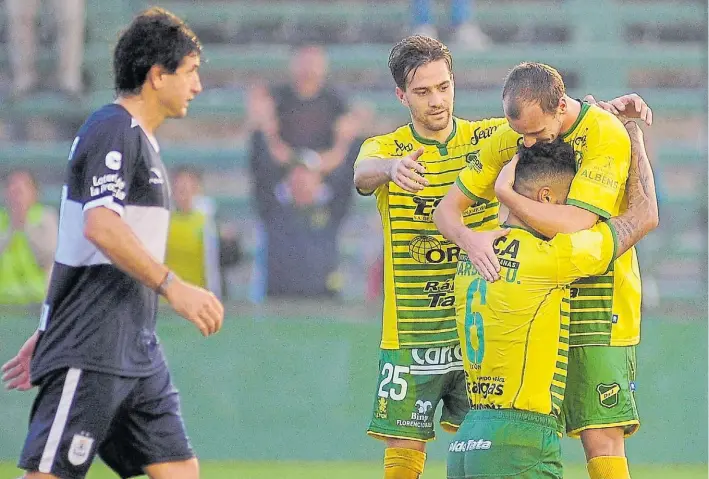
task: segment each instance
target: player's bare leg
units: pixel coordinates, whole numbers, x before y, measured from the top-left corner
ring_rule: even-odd
[[[149,465],[144,468],[145,473],[152,479],[199,479],[200,476],[198,460],[195,458],[182,461],[168,462]]]
[[[61,479],[51,474],[43,473],[36,471],[32,471],[34,472],[26,472],[24,476],[22,476],[17,479]]]
[[[621,427],[609,427],[611,428],[591,429],[581,431],[580,435],[586,456],[589,475],[591,479],[629,479],[630,477],[627,461],[625,456],[624,429]]]
[[[386,440],[386,446],[384,464],[384,479],[418,479],[423,472],[426,456],[425,451],[426,443],[422,441],[390,438]]]

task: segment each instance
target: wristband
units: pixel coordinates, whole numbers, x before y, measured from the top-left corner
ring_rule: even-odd
[[[174,273],[172,271],[168,271],[168,272],[163,280],[158,286],[155,291],[160,295],[165,296],[166,290],[176,277]]]

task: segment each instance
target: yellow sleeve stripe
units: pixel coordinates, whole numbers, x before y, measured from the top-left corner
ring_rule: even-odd
[[[489,203],[489,201],[481,198],[477,196],[468,189],[458,177],[455,182],[456,184],[467,197],[474,201],[478,203],[485,204]]]
[[[611,214],[602,209],[587,203],[580,200],[572,199],[567,199],[566,205],[576,206],[596,214],[600,217],[604,219],[609,219],[611,216]]]

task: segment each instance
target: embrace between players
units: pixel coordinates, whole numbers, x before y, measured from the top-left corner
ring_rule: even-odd
[[[522,62],[509,73],[501,93],[505,118],[471,121],[453,117],[454,84],[451,55],[446,46],[430,37],[414,36],[402,40],[391,51],[389,64],[399,100],[410,110],[412,122],[391,133],[365,140],[355,166],[355,184],[361,195],[375,194],[384,232],[384,304],[379,376],[369,434],[385,441],[384,478],[415,479],[424,471],[426,441],[434,439],[433,414],[442,401],[441,426],[456,433],[448,452],[448,478],[562,478],[559,438],[563,430],[582,441],[591,479],[630,478],[623,441],[640,426],[635,403],[635,345],[639,342],[640,282],[634,244],[659,223],[652,172],[644,147],[642,132],[632,119],[652,120],[652,113],[636,94],[597,105],[569,98],[559,72],[544,64]]]
[[[634,345],[639,341],[639,279],[632,245],[657,224],[657,210],[651,173],[639,128],[599,108],[567,97],[559,73],[544,65],[524,64],[512,70],[503,95],[506,118],[472,122],[452,117],[454,87],[450,52],[441,42],[416,35],[395,45],[389,61],[400,101],[411,111],[412,124],[365,142],[355,167],[355,183],[361,194],[375,193],[385,233],[385,307],[379,379],[370,434],[386,440],[385,478],[416,478],[423,470],[426,441],[433,438],[433,413],[443,400],[443,426],[458,433],[450,448],[448,477],[562,477],[558,443],[561,419],[570,434],[581,434],[592,478],[629,478],[622,440],[639,426],[634,400]],[[27,478],[83,479],[97,454],[123,478],[145,473],[153,479],[198,479],[199,467],[182,422],[178,394],[173,386],[155,330],[158,295],[206,336],[220,330],[224,309],[214,295],[180,280],[163,265],[171,195],[154,133],[165,119],[185,117],[189,102],[200,93],[200,40],[178,17],[156,7],[137,16],[120,37],[113,58],[117,101],[94,112],[79,131],[71,149],[62,200],[58,243],[53,271],[38,330],[2,369],[8,389],[38,388],[20,461]],[[608,110],[652,122],[649,110],[637,96],[627,96],[602,105]],[[509,210],[504,231],[498,228],[499,198]]]

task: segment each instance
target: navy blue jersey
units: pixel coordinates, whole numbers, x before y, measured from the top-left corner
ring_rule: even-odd
[[[117,104],[110,104],[93,113],[80,129],[71,149],[61,203],[57,251],[47,297],[40,322],[40,334],[31,366],[31,381],[35,382],[50,371],[70,367],[132,377],[149,376],[164,364],[164,359],[155,331],[158,298],[155,292],[120,270],[93,244],[84,237],[84,215],[90,208],[107,207],[120,215],[151,254],[159,261],[164,260],[169,220],[170,193],[166,172],[159,155],[158,148],[126,110]]]

